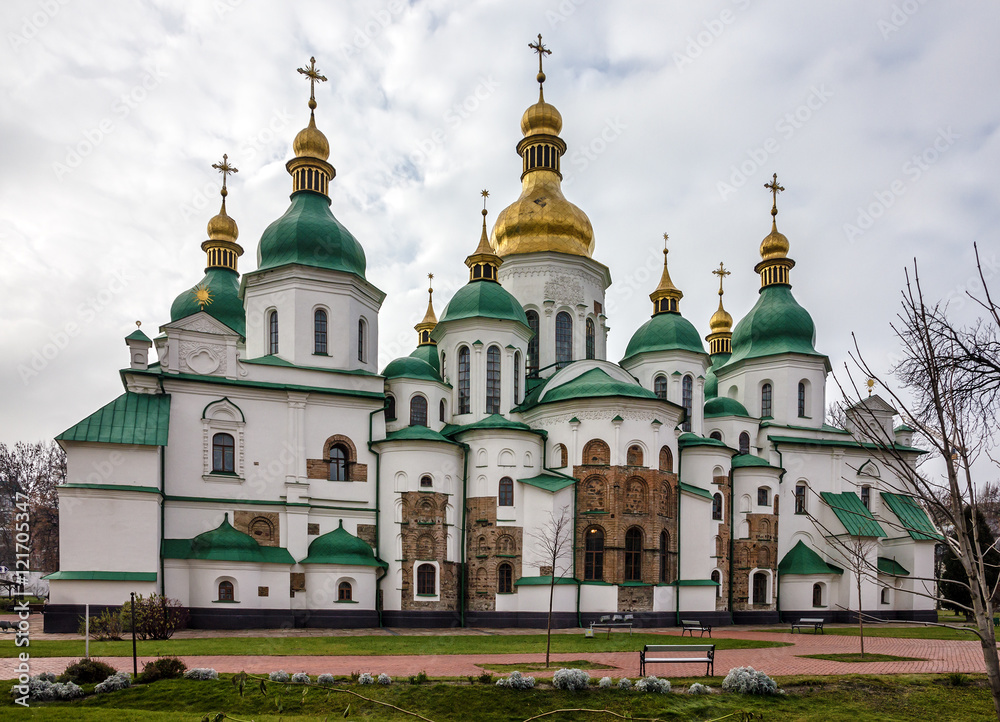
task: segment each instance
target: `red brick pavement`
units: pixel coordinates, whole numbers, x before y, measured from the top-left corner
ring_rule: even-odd
[[[985,667],[978,641],[958,641],[882,638],[866,638],[866,652],[919,658],[925,661],[897,662],[848,663],[803,658],[799,655],[858,652],[859,638],[852,636],[793,634],[756,631],[724,630],[721,637],[789,642],[793,645],[786,647],[720,650],[716,654],[715,675],[724,675],[731,667],[750,665],[773,676],[802,675],[937,673],[951,672],[984,673]],[[462,677],[482,673],[481,663],[512,664],[545,661],[542,654],[362,656],[182,656],[188,667],[210,667],[222,672],[267,673],[281,669],[289,673],[304,672],[314,675],[325,673],[344,676],[356,671],[388,674],[394,677],[414,675],[424,670],[432,677]],[[578,653],[552,654],[555,665],[548,671],[531,672],[533,676],[550,677],[560,662],[583,659],[612,666],[608,671],[595,671],[593,675],[638,676],[638,652]],[[704,666],[697,664],[659,664],[650,669],[660,677],[674,678],[704,675]],[[59,673],[76,658],[50,658],[31,659],[31,674],[47,671]],[[18,661],[14,659],[0,659],[0,679],[13,679]],[[131,657],[112,657],[101,660],[118,669],[132,671]],[[151,658],[144,657],[139,659],[139,667]],[[665,635],[677,634],[676,630],[664,630]]]

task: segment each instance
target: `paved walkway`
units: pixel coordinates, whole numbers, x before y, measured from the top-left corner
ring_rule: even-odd
[[[799,655],[858,652],[859,638],[851,636],[799,634],[730,627],[716,629],[716,637],[787,642],[794,646],[716,651],[716,676],[724,675],[730,668],[748,665],[774,676],[800,675],[944,673],[949,672],[984,673],[985,669],[979,642],[888,638],[866,638],[866,652],[919,658],[924,661],[848,663],[803,658]],[[431,677],[462,677],[481,674],[483,664],[514,664],[544,661],[544,654],[478,654],[468,655],[346,656],[182,656],[187,667],[210,667],[222,672],[267,673],[281,669],[289,673],[304,672],[314,675],[326,673],[342,676],[355,672],[386,673],[394,677],[404,677],[424,671]],[[593,670],[591,676],[638,677],[638,652],[615,652],[597,653],[577,652],[551,655],[555,663],[551,670],[530,672],[533,676],[548,677],[564,662],[583,659],[611,666],[609,670]],[[350,630],[352,635],[369,634],[538,634],[537,629],[485,630],[382,630]],[[650,668],[651,672],[666,678],[704,676],[705,668],[699,664],[660,664]],[[41,657],[30,660],[32,674],[49,671],[57,674],[77,658]],[[15,677],[17,659],[0,659],[0,680]],[[111,657],[101,659],[117,669],[132,671],[131,657]],[[345,635],[345,630],[308,630],[308,636]],[[183,636],[237,636],[217,631],[191,631]],[[667,637],[680,635],[677,629],[643,629],[644,633],[662,633]],[[74,635],[49,635],[39,634],[37,638],[79,638]],[[152,658],[142,657],[139,661],[139,669]],[[582,630],[572,629],[558,632],[582,634]],[[238,636],[260,636],[242,633]]]

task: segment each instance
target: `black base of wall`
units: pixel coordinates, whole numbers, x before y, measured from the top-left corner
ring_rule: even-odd
[[[43,619],[43,632],[48,633],[76,633],[81,627],[81,621],[85,614],[85,605],[46,604]],[[122,607],[116,605],[104,606],[90,605],[90,614],[92,618],[102,614],[108,610],[116,612]]]
[[[773,624],[780,623],[779,613],[776,611],[767,610],[763,611],[733,611],[733,624],[742,625]]]
[[[801,611],[789,610],[782,610],[781,615],[781,621],[787,623],[793,622],[801,618],[813,618],[822,619],[828,623],[838,623],[855,624],[859,621],[857,611],[837,610],[818,610],[810,609]],[[880,611],[864,611],[866,621],[876,619],[884,621],[904,621],[937,622],[937,610],[884,610]]]

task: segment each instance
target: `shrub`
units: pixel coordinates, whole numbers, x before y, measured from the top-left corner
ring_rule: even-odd
[[[478,677],[478,681],[482,684],[492,684],[493,680],[493,675],[489,672],[482,672]]]
[[[137,677],[136,682],[146,684],[150,683],[163,679],[174,679],[183,677],[187,668],[185,663],[175,657],[160,657],[158,659],[145,663],[141,674]]]
[[[602,689],[610,689],[613,685],[612,679],[609,677],[602,677],[598,683],[598,687]]]
[[[131,676],[126,672],[118,672],[96,685],[94,689],[95,693],[100,694],[118,691],[131,687]]]
[[[522,690],[534,688],[535,683],[535,678],[522,676],[519,671],[514,671],[506,678],[497,679],[496,686],[504,688]]]
[[[618,684],[618,688],[621,690],[628,690],[632,688],[632,682],[627,678],[621,678]]]
[[[377,678],[377,683],[380,685],[391,685],[392,681],[391,677],[385,673],[380,673]]]
[[[99,614],[90,617],[89,626],[90,638],[98,641],[119,641],[123,638],[124,626],[120,611],[106,610]],[[82,637],[86,634],[87,623],[85,617],[80,617],[78,632]]]
[[[967,686],[971,679],[964,674],[957,672],[947,674],[947,681],[952,686],[958,687]]]
[[[310,676],[306,673],[296,673],[292,675],[291,680],[293,683],[300,684],[306,684],[310,682]]]
[[[590,677],[588,673],[581,669],[569,669],[563,668],[555,672],[552,679],[552,685],[557,689],[572,691],[577,691],[587,689],[590,681]]]
[[[783,694],[783,691],[779,689],[776,682],[767,675],[748,666],[749,667],[739,667],[731,669],[725,678],[722,687],[723,691],[741,694],[760,695],[774,695]]]
[[[216,670],[211,668],[195,668],[187,670],[183,675],[185,679],[189,679],[202,681],[217,680],[218,678],[218,674]]]
[[[361,673],[357,679],[357,683],[363,685],[369,685],[374,684],[374,679],[370,673]]]
[[[335,679],[333,675],[329,674],[320,674],[317,679],[318,684],[325,686],[331,686],[335,684]]]
[[[184,628],[188,618],[188,612],[178,600],[153,593],[147,597],[138,594],[135,599],[135,618],[136,636],[143,640],[165,640],[170,638],[176,630]],[[129,600],[121,607],[121,619],[124,631],[131,633],[132,604]]]
[[[100,682],[115,674],[116,670],[108,664],[92,659],[82,659],[77,662],[68,666],[59,678],[59,682],[72,682],[79,685],[84,684],[90,684]]]
[[[52,683],[56,683],[56,677],[53,673],[49,672],[42,672],[35,676],[40,680],[46,681]]]
[[[664,694],[669,693],[671,689],[671,685],[669,681],[665,679],[660,679],[653,675],[651,675],[636,682],[633,689],[637,692],[646,693],[657,693]]]
[[[27,685],[28,689],[27,693],[30,701],[38,701],[70,700],[84,696],[83,690],[77,685],[72,682],[62,683],[54,683],[55,676],[50,673],[43,673],[30,678]],[[24,695],[24,686],[15,683],[10,690],[13,697],[20,697]]]
[[[699,695],[704,694],[708,694],[712,692],[712,690],[709,686],[698,683],[694,683],[688,687],[687,692],[689,694]]]
[[[280,671],[270,673],[269,676],[270,681],[281,683],[285,683],[289,682],[290,678],[288,674],[282,670],[278,670]]]

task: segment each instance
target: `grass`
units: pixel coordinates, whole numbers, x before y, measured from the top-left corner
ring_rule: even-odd
[[[918,658],[883,654],[869,653],[862,655],[859,653],[835,653],[831,654],[795,655],[800,657],[849,663],[860,662],[918,661],[927,661],[923,658]]]
[[[139,641],[136,646],[139,656],[187,656],[210,655],[260,656],[319,655],[324,656],[367,655],[371,656],[394,655],[502,654],[545,653],[546,635],[474,635],[411,636],[289,637],[235,637],[176,639],[161,641]],[[613,635],[609,638],[586,638],[581,634],[560,634],[552,636],[552,653],[637,651],[645,644],[661,644],[668,640],[670,644],[699,643],[697,639],[690,640],[655,634]],[[84,643],[83,639],[60,641],[30,641],[31,657],[83,657]],[[90,642],[90,655],[97,657],[132,656],[132,642],[128,641]],[[786,645],[776,642],[720,638],[712,640],[717,649],[760,648]],[[16,657],[25,648],[17,648],[11,638],[0,641],[0,658]]]
[[[547,668],[544,662],[539,662],[535,663],[501,664],[488,663],[476,664],[479,668],[497,672],[508,672],[516,670],[523,672],[545,670]],[[599,670],[616,669],[612,666],[594,662],[587,660],[574,660],[568,661],[553,662],[548,668],[550,669],[569,668],[574,668],[588,670]]]
[[[895,627],[883,626],[865,626],[865,637],[883,637],[917,639],[975,641],[979,638],[972,632],[942,627],[908,625]],[[856,627],[846,628],[831,628],[827,627],[824,633],[843,636],[859,636],[859,631]]]
[[[608,709],[623,715],[676,720],[707,720],[747,712],[763,715],[763,719],[842,722],[872,719],[888,722],[971,721],[995,719],[991,700],[980,674],[963,686],[951,686],[944,675],[852,676],[823,678],[784,678],[779,681],[788,694],[777,698],[755,698],[724,694],[697,696],[684,694],[650,695],[595,689],[574,693],[545,688],[522,692],[499,689],[492,685],[452,685],[436,683],[418,686],[398,682],[388,687],[339,686],[338,690],[350,689],[371,698],[417,712],[436,722],[475,719],[479,722],[522,720],[551,710]],[[269,684],[266,697],[251,685],[241,698],[228,678],[216,682],[162,681],[70,703],[40,704],[29,709],[15,707],[9,698],[0,698],[0,718],[7,720],[35,719],[50,722],[122,722],[136,720],[191,722],[222,712],[239,719],[272,722],[294,720],[315,722],[343,717],[350,704],[349,718],[374,721],[408,719],[398,712],[338,691],[330,692],[312,687],[305,696],[300,688]],[[608,720],[608,716],[571,711],[545,717],[545,721]],[[703,680],[718,690],[721,678]],[[683,690],[691,680],[677,686]]]

